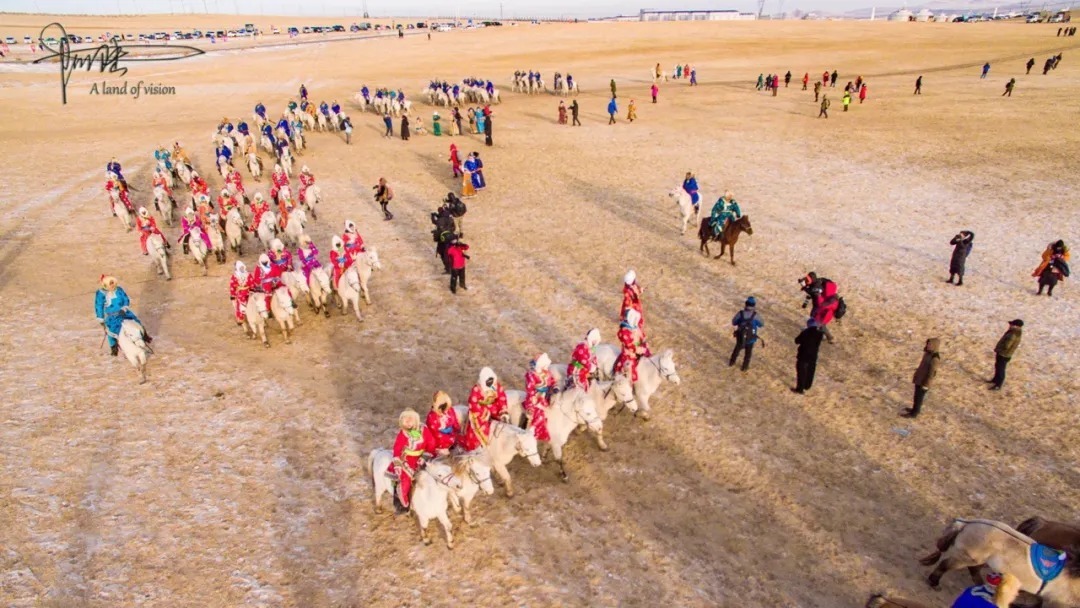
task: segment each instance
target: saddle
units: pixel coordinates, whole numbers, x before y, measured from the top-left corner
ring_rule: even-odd
[[[1030,548],[1029,557],[1033,570],[1042,582],[1039,590],[1040,594],[1047,584],[1057,578],[1064,569],[1066,562],[1066,553],[1045,545],[1033,543]]]

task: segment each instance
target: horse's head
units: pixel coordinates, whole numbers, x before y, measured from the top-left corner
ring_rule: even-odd
[[[471,481],[477,484],[485,494],[490,495],[494,494],[494,486],[492,480],[491,473],[492,467],[480,459],[470,455],[466,457],[468,465],[467,473]]]
[[[748,215],[743,215],[736,223],[737,226],[748,235],[753,235],[753,230]]]
[[[376,248],[370,248],[367,252],[366,261],[373,269],[380,270],[382,269],[381,262],[378,255]]]
[[[611,386],[611,389],[618,405],[627,407],[633,412],[637,410],[637,404],[634,398],[633,387],[631,381],[624,375],[621,374],[616,376]]]
[[[660,373],[663,379],[671,382],[679,386],[681,380],[677,373],[672,349],[666,349],[660,356],[658,367]]]
[[[294,306],[290,292],[289,287],[281,287],[274,291],[273,295],[279,306],[291,315],[294,309]]]
[[[458,490],[462,488],[462,480],[455,475],[454,468],[450,465],[441,460],[432,460],[427,463],[426,470],[437,481],[453,490]]]
[[[237,208],[234,208],[229,210],[226,216],[227,222],[231,223],[238,226],[242,227],[243,221],[239,211]]]
[[[533,467],[537,467],[541,465],[541,460],[539,454],[537,441],[533,433],[526,430],[517,429],[516,427],[511,427],[515,432],[515,448],[516,454],[525,458]]]
[[[310,293],[310,288],[308,284],[304,279],[303,273],[298,270],[292,272],[293,279],[293,283],[302,293],[306,294]]]

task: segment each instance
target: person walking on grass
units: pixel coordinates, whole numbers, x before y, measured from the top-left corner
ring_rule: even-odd
[[[384,134],[384,138],[393,138],[393,122],[391,117],[389,113],[385,113],[383,119],[386,130]]]
[[[375,201],[379,204],[384,215],[384,220],[388,221],[393,219],[393,214],[388,210],[388,206],[394,195],[393,191],[389,186],[385,178],[381,177],[373,188]]]
[[[786,73],[784,78],[785,88],[788,88],[791,80],[792,78],[792,74],[789,69]]]
[[[940,338],[930,338],[925,342],[922,358],[913,376],[914,394],[912,407],[905,410],[900,416],[907,418],[916,418],[920,412],[926,395],[935,377],[940,357],[939,348]]]
[[[736,340],[736,344],[729,360],[729,367],[735,365],[740,351],[745,351],[741,371],[746,372],[748,370],[752,355],[752,350],[758,339],[757,330],[765,325],[760,319],[756,309],[756,299],[752,296],[746,300],[744,309],[739,311],[732,319],[732,325],[736,328],[733,334]]]
[[[615,117],[618,111],[617,103],[616,102],[616,98],[613,96],[609,103],[607,108],[609,115],[609,125],[616,124],[616,119]]]
[[[824,337],[824,333],[814,319],[809,319],[805,329],[794,339],[797,346],[796,367],[797,379],[796,386],[790,390],[795,393],[803,394],[812,387],[816,371],[816,365],[821,343]]]
[[[613,77],[610,81],[610,85],[611,95],[614,100],[617,97],[616,92],[616,83]]]
[[[578,102],[575,98],[572,103],[570,107],[571,114],[572,120],[572,126],[581,126],[579,119],[579,107]]]
[[[657,98],[659,89],[656,83],[651,84],[651,91],[652,103],[657,104]]]
[[[814,100],[816,104],[820,101],[820,94],[822,86],[820,82],[815,82],[814,89],[814,93],[815,97]]]
[[[838,71],[834,69],[834,70],[831,75],[831,82],[830,86],[831,88],[835,88],[836,87],[836,83],[838,79]]]
[[[821,97],[819,117],[828,118],[828,110],[831,104],[826,94]]]
[[[844,93],[842,98],[843,112],[848,112],[851,101],[851,94],[849,91]]]
[[[1026,74],[1029,75],[1032,68],[1035,64],[1036,62],[1034,58],[1032,56],[1026,64]]]
[[[401,120],[400,132],[402,141],[408,141],[410,136],[410,132],[408,116],[405,114],[403,114]]]
[[[859,90],[859,103],[862,104],[865,100],[867,96],[868,92],[867,84],[863,83]]]
[[[809,72],[805,73],[802,81],[803,87],[802,85],[802,90],[804,91],[808,90],[809,76]]]
[[[984,80],[987,76],[990,69],[990,63],[988,62],[983,65],[981,74],[980,78]]]
[[[636,106],[635,102],[632,98],[628,105],[628,113],[627,118],[630,123],[634,122],[636,118]]]
[[[1009,82],[1005,86],[1005,90],[1002,96],[1007,96],[1011,97],[1015,86],[1015,82],[1016,82],[1015,78],[1011,78]]]
[[[915,83],[915,87],[913,95],[921,95],[921,92],[923,77],[921,74],[917,79]]]
[[[450,260],[451,267],[450,290],[453,294],[456,294],[458,285],[464,290],[468,290],[466,283],[466,264],[470,256],[465,253],[469,249],[468,245],[463,243],[454,235],[450,240],[450,244],[447,250],[447,256]]]
[[[999,391],[1002,387],[1006,377],[1006,368],[1021,342],[1024,322],[1020,319],[1015,319],[1009,323],[1009,327],[995,346],[995,369],[993,378],[987,382],[991,384],[990,390]]]
[[[966,260],[972,251],[974,234],[971,231],[963,230],[953,237],[950,243],[954,248],[950,262],[950,276],[947,282],[952,285],[954,278],[958,277],[957,286],[962,286],[965,272]]]

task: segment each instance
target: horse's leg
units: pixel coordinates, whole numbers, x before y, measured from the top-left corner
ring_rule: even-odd
[[[981,566],[970,566],[968,570],[974,584],[979,585],[983,584],[984,581],[981,575]]]
[[[437,516],[444,529],[448,549],[453,549],[454,547],[452,531],[452,525],[444,509]]]
[[[472,499],[464,499],[462,502],[463,519],[467,523],[465,524],[474,525],[474,521],[472,520],[469,508]]]
[[[385,489],[381,488],[376,488],[374,493],[373,502],[374,512],[378,514],[382,512],[381,504],[381,497]]]
[[[721,249],[719,254],[718,255],[714,257],[714,259],[718,259],[722,258],[725,252],[726,248],[726,243],[722,240],[720,240]]]
[[[975,562],[965,555],[963,556],[953,556],[947,557],[941,561],[935,569],[928,577],[928,582],[932,588],[938,589],[940,584],[940,580],[943,575],[948,572],[960,568],[982,565]]]
[[[730,257],[731,265],[733,266],[735,265],[734,254],[734,244],[733,242],[730,246]]]
[[[428,518],[422,516],[418,512],[417,517],[420,528],[421,536],[421,540],[424,545],[430,545],[432,541],[429,536],[427,527],[429,522]]]
[[[564,445],[558,445],[554,441],[550,444],[552,449],[553,455],[560,468],[560,477],[563,482],[569,482],[569,477],[564,467],[563,449]]]
[[[505,465],[506,464],[494,464],[493,467],[499,478],[503,483],[505,487],[506,497],[511,498],[514,496],[514,492],[511,478]]]
[[[596,441],[598,446],[601,451],[606,451],[609,449],[608,446],[604,440],[603,435],[603,430],[595,434]]]

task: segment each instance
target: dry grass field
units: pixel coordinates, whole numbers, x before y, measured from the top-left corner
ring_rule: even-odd
[[[1031,273],[1048,241],[1078,235],[1078,38],[1054,38],[1056,27],[1010,23],[762,22],[758,23],[526,25],[422,36],[221,52],[169,63],[132,63],[126,76],[76,72],[61,106],[58,68],[1,63],[0,328],[0,605],[9,606],[601,606],[861,606],[868,593],[886,590],[945,607],[968,580],[956,573],[931,592],[916,560],[951,517],[1080,519],[1080,444],[1075,407],[1080,316],[1071,282],[1039,299]],[[260,99],[275,115],[303,82],[315,100],[340,101],[354,118],[353,146],[334,134],[313,133],[300,163],[310,165],[327,200],[309,232],[323,251],[348,217],[383,257],[366,320],[308,313],[290,345],[274,330],[268,351],[233,327],[227,286],[233,258],[206,276],[177,254],[172,282],[161,281],[106,207],[104,163],[118,156],[140,204],[149,204],[152,149],[179,140],[216,188],[210,135],[221,117],[249,117]],[[482,496],[474,504],[475,526],[454,520],[457,547],[421,546],[414,520],[373,513],[365,461],[372,447],[389,447],[401,409],[426,410],[436,389],[463,403],[480,367],[492,366],[509,388],[522,388],[525,365],[540,350],[561,362],[591,326],[614,341],[622,275],[631,266],[641,279],[652,349],[674,348],[682,384],[662,386],[648,422],[622,414],[607,421],[608,453],[579,436],[568,447],[569,484],[560,483],[554,463],[537,469],[513,462],[516,497]],[[490,77],[503,89],[490,149],[476,136],[384,140],[380,119],[352,108],[360,85],[401,87],[427,124],[433,111],[417,95],[430,78]],[[470,203],[464,231],[472,249],[468,292],[452,296],[433,252],[428,214],[455,184],[446,161],[450,142],[482,153],[489,187]],[[706,210],[725,189],[732,190],[755,227],[736,252],[738,266],[699,255],[696,237],[678,234],[677,211],[666,195],[689,169],[698,174]],[[796,280],[810,269],[836,280],[851,309],[821,353],[815,387],[807,396],[794,395],[794,337],[806,320]],[[91,303],[100,273],[117,275],[155,339],[147,384],[140,386],[128,362],[107,356]],[[515,69],[571,72],[581,85],[582,127],[557,125],[555,96],[513,94],[508,88]],[[733,342],[728,320],[752,293],[766,324],[749,374],[725,366]],[[922,416],[914,423],[896,416],[911,398],[911,376],[927,337],[942,338],[942,364]],[[206,27],[206,17],[62,18],[69,31]],[[1024,339],[1001,394],[986,391],[996,340],[1016,316],[1026,320]],[[950,237],[963,228],[977,234],[964,288],[946,285]],[[682,61],[696,65],[700,85],[661,83],[660,104],[648,103],[649,69]],[[836,68],[841,76],[828,120],[795,81]],[[135,99],[88,93],[101,80],[175,86],[175,95]],[[383,175],[395,186],[394,221],[383,222],[370,188]],[[869,85],[867,102],[841,112],[841,86],[861,74]],[[796,74],[776,98],[753,90],[759,72]],[[31,33],[52,19],[5,14],[0,34]],[[606,125],[608,79],[617,79],[621,121]],[[1059,69],[1041,76],[1042,60],[1061,49]],[[638,100],[638,122],[624,121],[628,99]],[[1013,97],[1000,96],[1009,77],[1018,78]],[[269,190],[243,172],[248,192]],[[911,96],[920,73],[924,95]]]

